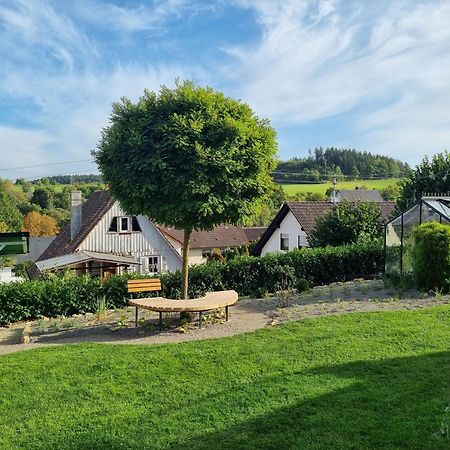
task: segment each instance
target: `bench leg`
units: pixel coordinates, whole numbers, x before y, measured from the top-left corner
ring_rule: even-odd
[[[199,329],[203,328],[202,327],[202,313],[200,310],[199,315]]]
[[[229,307],[227,305],[225,308],[226,317],[226,321],[228,321],[229,317],[229,313],[228,311]]]
[[[138,307],[136,307],[135,310],[135,327],[139,326],[138,325]]]
[[[163,329],[163,325],[162,312],[159,312],[159,331],[162,331]]]

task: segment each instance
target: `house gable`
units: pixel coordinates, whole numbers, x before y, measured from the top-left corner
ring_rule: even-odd
[[[129,217],[121,208],[119,202],[116,201],[110,209],[104,214],[79,246],[79,250],[83,250],[123,256],[132,256],[137,263],[143,256],[156,255],[161,256],[163,263],[163,270],[175,271],[181,268],[181,256],[147,217],[141,215],[136,217],[142,231],[114,232],[108,231],[114,217]]]
[[[305,232],[297,219],[291,211],[289,210],[279,225],[273,232],[261,250],[261,257],[268,253],[281,251],[281,238],[282,234],[287,239],[289,252],[290,251],[300,247],[299,246],[303,247],[308,245],[306,232]]]

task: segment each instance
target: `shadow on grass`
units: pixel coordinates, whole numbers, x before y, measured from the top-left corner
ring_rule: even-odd
[[[186,422],[175,423],[167,421],[164,415],[158,418],[135,417],[122,439],[99,440],[99,435],[86,433],[70,441],[71,448],[78,449],[154,448],[177,449],[358,449],[449,449],[450,443],[440,431],[449,401],[450,351],[421,356],[402,357],[371,362],[353,362],[348,364],[281,374],[277,376],[261,378],[247,385],[194,400],[191,408],[183,413],[189,418]],[[243,404],[244,398],[252,398],[253,404]],[[242,389],[248,391],[243,396]]]

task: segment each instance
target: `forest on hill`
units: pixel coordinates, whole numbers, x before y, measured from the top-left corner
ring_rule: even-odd
[[[319,147],[309,152],[309,156],[304,158],[293,158],[287,161],[280,161],[274,175],[275,180],[282,183],[291,182],[302,183],[311,183],[331,180],[334,174],[340,179],[400,178],[403,177],[409,168],[408,164],[396,159],[386,156],[358,151],[354,149],[342,149],[330,147],[325,149]]]

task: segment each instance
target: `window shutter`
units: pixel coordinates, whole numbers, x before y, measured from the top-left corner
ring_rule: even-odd
[[[118,224],[117,217],[113,217],[108,231],[111,232],[117,232],[118,230]]]
[[[142,257],[141,260],[141,273],[143,274],[147,274],[149,270],[148,257]]]
[[[141,232],[141,228],[137,217],[135,216],[133,216],[132,219],[132,231],[139,232]]]

